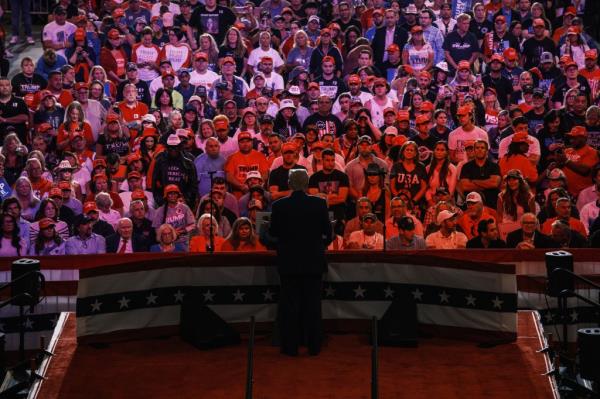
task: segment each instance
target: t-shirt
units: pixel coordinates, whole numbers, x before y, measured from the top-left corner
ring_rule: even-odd
[[[545,37],[541,40],[531,37],[523,42],[523,48],[522,53],[525,57],[524,69],[528,70],[538,66],[540,62],[540,57],[543,52],[549,52],[554,55],[556,55],[556,46],[553,40],[547,37]]]
[[[448,139],[448,146],[450,150],[456,151],[456,154],[459,161],[466,160],[466,155],[464,147],[465,142],[468,141],[481,139],[489,143],[489,139],[487,134],[484,130],[480,128],[475,126],[472,131],[466,132],[461,125],[449,134]]]
[[[126,157],[129,153],[129,139],[125,137],[119,137],[115,139],[107,139],[106,135],[101,134],[98,139],[97,144],[102,147],[102,153],[104,157],[111,153],[117,153],[121,157]]]
[[[40,74],[34,73],[32,77],[28,78],[23,73],[19,73],[13,77],[11,82],[13,89],[14,94],[19,97],[23,97],[28,94],[34,94],[44,89],[47,85],[47,81]]]
[[[340,79],[334,76],[332,79],[327,79],[322,75],[318,77],[316,77],[314,81],[318,83],[320,90],[320,94],[329,96],[333,100],[337,99],[338,95],[347,90],[345,83]]]
[[[309,116],[305,121],[303,125],[304,131],[308,125],[316,125],[318,132],[320,138],[326,133],[330,133],[337,137],[341,136],[343,132],[343,126],[339,118],[333,114],[329,114],[325,116],[318,113],[316,113]]]
[[[267,49],[269,50],[264,50],[260,47],[259,47],[252,50],[249,55],[248,61],[248,65],[256,68],[257,64],[260,62],[263,57],[271,57],[273,61],[273,67],[278,68],[284,64],[283,60],[278,52],[272,48]]]
[[[269,188],[276,185],[278,192],[289,191],[289,171],[292,169],[306,169],[304,166],[295,164],[292,168],[286,168],[282,165],[270,171],[268,181],[267,187]]]
[[[166,204],[158,208],[154,216],[154,219],[152,225],[154,228],[158,228],[164,223],[171,225],[176,229],[185,228],[189,225],[194,223],[195,219],[193,213],[187,205],[182,203],[178,203],[173,207],[171,207]],[[187,242],[188,238],[188,233],[180,234],[176,241],[179,242]],[[167,209],[166,218],[164,211],[166,205]],[[156,238],[160,240],[160,237]]]
[[[176,45],[168,44],[163,47],[161,51],[160,56],[161,61],[165,59],[171,61],[172,67],[174,71],[178,71],[182,68],[189,68],[191,64],[191,57],[192,51],[190,47],[186,44],[180,44]]]
[[[212,87],[213,82],[218,79],[219,79],[219,75],[212,71],[208,70],[202,74],[194,70],[190,74],[190,84],[191,84],[197,87],[202,86],[206,87],[208,92]]]
[[[151,45],[147,47],[140,43],[136,43],[132,49],[131,57],[131,61],[135,63],[140,63],[149,62],[158,65],[160,51],[159,47],[155,45]],[[138,69],[138,75],[140,79],[146,82],[151,81],[159,76],[157,70],[152,68],[147,67],[143,67]]]
[[[229,175],[232,176],[241,184],[245,182],[247,173],[250,171],[257,171],[263,176],[267,174],[269,167],[265,156],[261,153],[255,150],[251,150],[249,153],[245,154],[239,151],[231,155],[227,160],[224,167],[225,172]],[[242,192],[236,191],[233,192],[239,198]]]
[[[476,162],[476,160],[472,160],[467,162],[462,166],[460,174],[460,179],[479,180],[485,180],[493,176],[501,176],[499,165],[487,159],[481,168]],[[496,204],[499,191],[498,187],[493,189],[485,189],[480,192],[483,197],[484,204],[492,209],[496,209]]]
[[[568,160],[577,164],[586,166],[590,168],[594,167],[600,160],[598,156],[597,150],[588,145],[586,145],[580,149],[570,148],[566,148],[564,152]],[[579,175],[565,165],[562,169],[567,179],[568,184],[567,189],[573,196],[577,196],[579,192],[586,188],[592,184],[592,178],[591,174],[584,176]]]
[[[4,118],[9,118],[20,115],[29,115],[28,107],[22,99],[14,96],[11,96],[7,102],[0,101],[0,115]],[[6,132],[7,127],[13,126],[21,142],[26,143],[26,122],[18,123],[5,123],[0,123],[0,136],[3,140],[7,133]]]
[[[226,32],[234,23],[236,21],[236,17],[229,8],[218,6],[212,11],[207,10],[206,6],[200,5],[194,11],[191,20],[194,28],[200,33],[208,33],[212,35],[217,43],[222,43]]]
[[[412,199],[421,189],[422,183],[427,181],[427,173],[424,165],[419,162],[417,162],[414,168],[410,171],[406,169],[403,163],[400,162],[393,165],[390,172],[390,184],[394,192],[397,193],[403,190],[408,190],[411,194]]]
[[[349,179],[346,174],[336,169],[334,169],[331,173],[327,174],[322,170],[315,173],[309,178],[309,188],[317,189],[319,193],[328,195],[329,194],[339,194],[340,188],[349,188]],[[333,211],[336,219],[344,217],[345,203],[338,204],[329,206],[330,211]]]
[[[50,41],[54,44],[63,43],[76,31],[77,27],[72,23],[66,22],[62,25],[60,25],[54,21],[52,21],[44,26],[42,34],[42,41]],[[65,55],[65,48],[58,50],[57,49],[56,53],[64,57]]]
[[[469,60],[473,54],[479,51],[479,47],[476,36],[469,32],[467,32],[462,38],[457,31],[451,31],[445,38],[443,46],[444,51],[448,51],[450,55],[456,63],[462,60]],[[450,69],[452,67],[448,65]]]

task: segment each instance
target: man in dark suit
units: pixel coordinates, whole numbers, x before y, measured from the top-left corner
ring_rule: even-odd
[[[373,40],[371,44],[373,51],[373,58],[375,65],[379,70],[383,71],[383,64],[387,59],[387,48],[392,44],[396,44],[401,50],[408,40],[408,32],[404,29],[397,25],[399,18],[397,12],[391,9],[385,10],[384,26],[376,30]]]
[[[555,245],[551,238],[539,232],[539,222],[536,216],[532,213],[525,213],[521,218],[521,226],[522,228],[509,233],[507,236],[506,243],[508,248],[528,249],[541,248],[553,248]]]
[[[117,253],[121,254],[139,252],[147,252],[149,249],[146,240],[138,234],[133,234],[133,222],[128,218],[122,218],[118,221],[117,228],[117,233],[111,235],[106,238],[106,247],[107,253]]]
[[[281,289],[279,308],[279,323],[281,338],[281,353],[296,357],[302,331],[310,354],[315,356],[320,352],[322,336],[321,305],[322,285],[322,276],[327,266],[325,251],[332,239],[332,229],[329,221],[327,204],[324,199],[306,194],[309,178],[305,169],[292,169],[289,174],[289,187],[293,192],[289,197],[281,198],[273,203],[269,234],[276,240],[278,269],[280,275]]]

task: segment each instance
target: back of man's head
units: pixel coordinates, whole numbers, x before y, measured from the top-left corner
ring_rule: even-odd
[[[307,171],[304,169],[292,169],[289,173],[289,186],[291,190],[296,191],[305,191],[308,187],[309,177]]]

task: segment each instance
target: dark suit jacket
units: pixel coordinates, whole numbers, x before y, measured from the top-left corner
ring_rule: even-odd
[[[326,266],[325,250],[332,240],[332,229],[329,221],[328,210],[325,200],[315,196],[311,196],[301,191],[295,191],[289,196],[273,202],[269,234],[277,240],[278,269],[281,275],[319,275],[325,272]]]
[[[132,234],[132,247],[134,252],[148,252],[149,250],[148,244],[145,239],[141,236],[137,234]],[[117,253],[121,241],[121,237],[118,233],[114,233],[116,234],[111,235],[106,238],[106,253]]]
[[[537,232],[534,235],[534,241],[533,243],[535,248],[552,248],[557,247],[553,240],[549,237],[541,233]],[[521,228],[517,230],[512,232],[507,235],[506,243],[508,248],[515,248],[523,239],[523,232]]]
[[[382,68],[384,54],[386,50],[385,45],[386,32],[386,28],[384,25],[383,27],[376,29],[375,35],[371,44],[373,51],[373,58],[375,66],[381,70],[383,70],[383,66]],[[393,43],[398,45],[401,51],[408,40],[408,35],[407,31],[399,26],[396,26],[395,30],[394,35]]]

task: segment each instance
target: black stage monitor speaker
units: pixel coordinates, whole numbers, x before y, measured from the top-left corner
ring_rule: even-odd
[[[43,276],[40,272],[40,261],[36,259],[23,258],[13,261],[11,269],[11,278],[12,286],[11,297],[18,297],[12,301],[12,304],[16,306],[29,306],[36,305],[39,301],[40,290],[42,289],[44,282]],[[21,296],[28,293],[29,297]]]
[[[418,347],[418,332],[417,309],[413,296],[409,289],[398,289],[395,298],[378,323],[378,342],[380,346],[411,347]]]
[[[199,349],[209,349],[239,344],[241,340],[239,333],[230,326],[219,316],[208,307],[201,304],[201,300],[195,300],[191,296],[189,300],[185,300],[181,306],[180,332],[182,339]]]
[[[558,250],[560,251],[547,252],[545,255],[547,274],[547,294],[552,297],[558,297],[563,290],[574,290],[574,281],[572,276],[566,273],[558,273],[554,274],[552,273],[555,269],[559,268],[568,270],[572,272],[573,270],[573,255],[566,251]]]
[[[595,381],[600,383],[600,328],[584,328],[577,331],[578,339],[578,348],[580,371],[581,376],[585,379]]]

